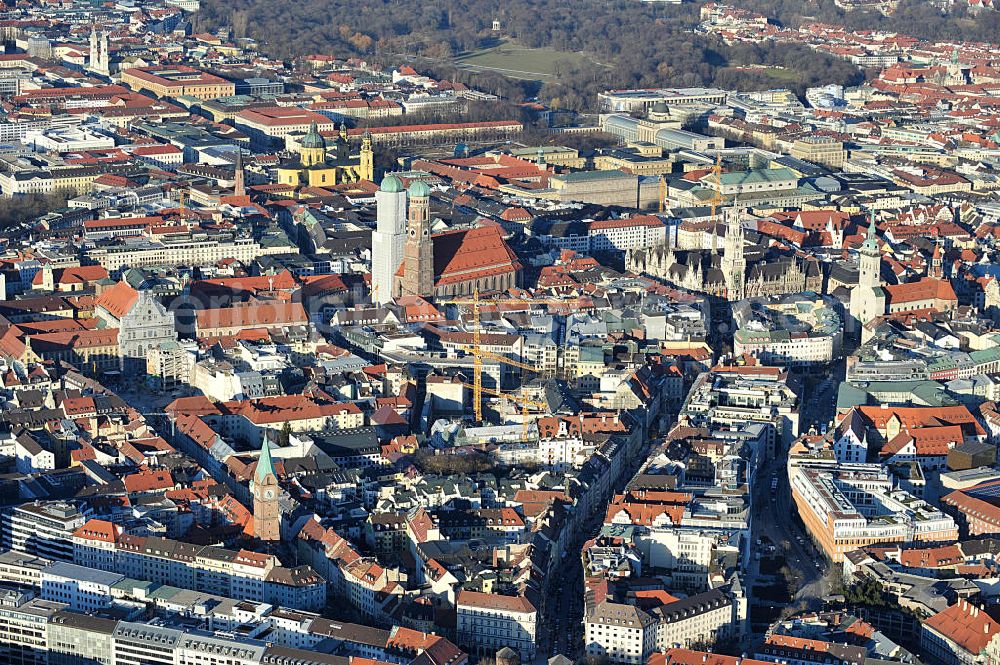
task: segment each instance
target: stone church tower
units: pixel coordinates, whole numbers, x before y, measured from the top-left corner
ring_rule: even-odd
[[[741,211],[735,207],[725,209],[724,215],[726,222],[725,249],[721,267],[724,274],[728,301],[733,302],[743,299],[745,295],[746,270],[747,266],[744,251],[744,235],[741,220]]]
[[[90,35],[89,69],[106,76],[110,75],[110,41],[107,33],[100,31],[94,26]]]
[[[399,283],[398,294],[402,296],[411,296],[432,297],[434,293],[434,250],[429,218],[429,203],[430,189],[425,183],[418,181],[409,188],[409,203],[407,233],[403,257],[403,276]]]
[[[372,234],[372,293],[373,301],[379,304],[385,304],[391,301],[395,293],[396,274],[402,262],[407,235],[406,231],[407,215],[407,195],[402,183],[396,176],[390,174],[384,178],[379,189],[376,193],[377,211],[377,228]]]
[[[260,541],[277,541],[281,540],[280,531],[280,522],[281,516],[279,500],[280,489],[271,457],[269,437],[265,434],[259,459],[251,485],[251,490],[253,497],[253,510],[254,534]]]
[[[881,277],[881,256],[878,245],[874,214],[872,214],[866,238],[859,251],[859,274],[858,285],[851,291],[850,309],[851,317],[861,332],[861,340],[863,344],[870,335],[865,332],[864,325],[873,319],[885,313],[885,294],[882,288]]]
[[[943,275],[943,254],[941,249],[941,245],[937,229],[935,227],[934,236],[933,234],[934,247],[930,263],[929,276],[938,279],[942,279]]]
[[[245,173],[245,169],[243,161],[242,149],[237,148],[237,159],[235,167],[234,186],[234,196],[241,197],[246,196]]]

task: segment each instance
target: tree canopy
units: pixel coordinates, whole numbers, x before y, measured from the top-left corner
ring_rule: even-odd
[[[878,30],[897,33],[930,40],[963,40],[995,42],[1000,31],[1000,12],[988,11],[973,14],[966,3],[951,3],[947,11],[942,11],[935,3],[924,0],[901,0],[895,12],[886,17],[876,10],[862,9],[845,10],[839,7],[831,0],[725,0],[730,4],[760,13],[788,27],[797,27],[806,22],[823,22],[842,25],[849,30]]]
[[[285,4],[253,0],[204,0],[196,21],[197,30],[229,25],[237,35],[245,33],[258,39],[270,55],[285,59],[313,53],[364,57],[387,65],[404,59],[437,76],[456,79],[481,89],[498,92],[510,101],[537,95],[542,101],[578,111],[592,107],[596,93],[611,88],[718,85],[748,89],[788,86],[800,94],[808,86],[823,83],[856,84],[863,74],[850,63],[795,45],[728,46],[714,37],[692,31],[699,21],[697,4],[672,5],[624,0],[581,0],[573,4],[551,0],[491,0],[471,3],[454,0],[313,0]],[[498,38],[491,28],[494,18],[500,21],[503,35],[526,48],[546,47],[567,52],[568,56],[556,63],[557,75],[543,83],[512,80],[491,72],[468,72],[455,67],[451,57],[496,44]],[[774,77],[765,70],[743,70],[737,66],[761,63],[792,67],[790,75]],[[799,0],[765,0],[772,4],[804,4]]]

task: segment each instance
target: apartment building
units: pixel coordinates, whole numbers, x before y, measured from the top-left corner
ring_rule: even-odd
[[[698,376],[688,394],[680,413],[679,420],[687,419],[688,424],[698,427],[720,428],[724,426],[741,426],[747,423],[759,422],[767,427],[766,456],[773,456],[778,447],[786,447],[799,432],[799,396],[788,382],[788,374],[780,367],[762,367],[749,363],[744,366],[718,366]]]
[[[191,237],[170,239],[125,245],[103,246],[88,250],[87,255],[115,277],[124,267],[180,266],[213,265],[224,259],[231,259],[247,264],[261,256],[284,253],[289,248],[281,246],[264,246],[250,238],[219,238]]]
[[[259,643],[234,639],[220,638],[205,634],[141,623],[120,622],[112,635],[112,648],[115,664],[122,665],[171,665],[178,662],[187,665],[243,665],[249,662],[260,662],[266,647]]]
[[[23,661],[29,665],[79,665],[81,654],[86,654],[88,663],[136,665],[347,665],[357,659],[373,664],[435,662],[444,665],[466,665],[467,656],[444,638],[397,627],[392,632],[361,625],[331,622],[317,616],[280,609],[255,608],[245,601],[209,597],[201,599],[214,605],[220,602],[236,611],[229,622],[223,617],[213,617],[214,632],[194,627],[186,619],[158,618],[147,622],[115,620],[59,609],[49,612],[41,633],[44,661]],[[338,655],[312,649],[323,641],[337,643]],[[265,619],[256,613],[262,609],[267,615]],[[22,661],[4,661],[18,664]]]
[[[159,97],[176,97],[187,96],[207,100],[235,95],[235,83],[188,66],[176,65],[126,69],[121,74],[121,82],[137,92],[149,91]]]
[[[276,140],[284,147],[285,138],[290,135],[307,133],[314,123],[319,132],[333,132],[337,126],[330,118],[314,111],[293,107],[279,107],[275,106],[242,110],[235,115],[235,125],[250,135],[255,144],[267,145]]]
[[[94,569],[65,562],[53,562],[41,570],[40,587],[42,599],[65,604],[67,609],[77,612],[91,613],[112,606],[112,588],[124,579],[123,575]]]
[[[456,600],[457,622],[457,639],[459,644],[478,654],[491,655],[503,647],[510,647],[516,650],[523,662],[533,660],[535,655],[537,611],[535,605],[523,596],[510,596],[466,590],[460,590]]]
[[[755,655],[757,660],[784,665],[819,665],[833,659],[841,665],[864,665],[866,661],[867,649],[860,646],[834,643],[823,640],[784,634],[768,634],[762,646],[757,649]]]
[[[101,520],[91,519],[72,535],[74,563],[99,570],[118,573],[134,578],[206,592],[276,604],[291,608],[311,610],[323,607],[326,597],[326,581],[308,566],[283,568],[274,556],[242,550],[236,551],[193,545],[165,538],[135,536],[125,533],[120,526]]]
[[[629,250],[651,248],[663,245],[666,239],[667,227],[664,221],[653,215],[636,215],[629,218],[591,221],[551,222],[540,220],[532,231],[532,235],[538,238],[545,246],[587,253],[612,251],[625,252]]]
[[[96,663],[113,663],[112,637],[118,622],[114,620],[70,611],[58,610],[50,617],[46,629],[49,665],[78,665],[80,661],[80,654],[87,654]]]
[[[614,662],[640,665],[645,662],[656,647],[656,623],[653,617],[633,605],[608,602],[602,602],[587,617],[585,623],[585,643],[588,656],[597,658],[604,657]]]
[[[248,441],[259,446],[267,430],[276,433],[287,423],[292,432],[318,432],[324,430],[355,430],[364,426],[364,414],[356,404],[348,402],[332,402],[303,395],[285,395],[250,400],[225,402],[218,405],[214,412],[206,416],[206,421],[226,436]]]
[[[35,502],[20,505],[5,512],[0,517],[1,532],[0,539],[4,548],[56,561],[73,561],[72,534],[86,522],[86,518],[74,505],[63,502]]]
[[[2,550],[0,554],[0,583],[7,587],[13,587],[21,589],[32,589],[39,588],[41,584],[41,571],[53,562],[47,559],[11,550]]]
[[[805,136],[795,140],[790,149],[791,156],[800,159],[833,168],[838,168],[842,167],[847,158],[847,152],[842,141],[826,136]]]
[[[741,592],[731,594],[732,587],[714,589],[680,599],[664,594],[665,603],[645,611],[633,605],[603,601],[585,615],[585,647],[587,656],[610,659],[614,663],[644,664],[654,652],[674,647],[692,648],[698,645],[709,645],[729,639],[739,639],[746,631],[747,603]]]
[[[741,639],[746,631],[748,603],[737,583],[727,587],[722,587],[684,598],[656,609],[652,612],[657,621],[656,632],[656,645],[661,650],[678,644],[683,648],[691,648],[699,644],[710,644],[731,639]]]
[[[734,334],[734,351],[737,355],[750,354],[769,364],[807,367],[829,363],[842,355],[843,322],[837,312],[832,298],[802,294],[752,298],[741,301],[733,306],[733,317],[738,329]]]
[[[996,621],[984,610],[966,600],[959,600],[958,602],[922,621],[920,625],[920,646],[933,661],[945,665],[981,665],[994,662],[1000,651],[1000,624]]]
[[[278,300],[261,300],[244,303],[235,303],[230,307],[201,309],[197,313],[196,318],[197,334],[202,337],[212,337],[233,335],[248,328],[261,328],[271,330],[279,330],[284,327],[301,326],[308,326],[310,322],[309,316],[301,303]]]
[[[124,173],[136,170],[134,166],[108,163],[91,166],[54,165],[48,168],[34,168],[0,169],[0,192],[8,197],[20,194],[44,194],[59,191],[70,191],[75,195],[87,194],[94,190],[94,181],[102,175]]]
[[[894,481],[887,470],[877,464],[814,464],[792,458],[789,462],[789,481],[798,511],[810,533],[829,559],[835,563],[842,562],[846,553],[870,544],[919,541],[949,541],[958,539],[958,528],[953,518],[919,498],[902,490],[894,489]]]
[[[51,617],[58,611],[64,608],[62,604],[35,598],[26,593],[17,591],[0,592],[0,663],[7,665],[49,665],[46,626]]]
[[[102,328],[76,331],[45,333],[27,337],[25,341],[25,352],[22,360],[30,363],[53,362],[66,362],[83,371],[118,370],[120,365],[119,328]]]

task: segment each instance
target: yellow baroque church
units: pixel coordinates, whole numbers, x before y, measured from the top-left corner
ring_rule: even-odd
[[[359,153],[353,156],[345,125],[341,124],[340,133],[332,147],[328,150],[326,141],[319,132],[315,122],[302,140],[298,158],[281,162],[278,167],[278,182],[285,185],[318,187],[331,186],[363,180],[371,181],[374,177],[374,160],[371,138],[367,133],[363,136]]]

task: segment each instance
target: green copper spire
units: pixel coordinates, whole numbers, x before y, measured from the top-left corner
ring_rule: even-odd
[[[862,251],[878,252],[878,246],[876,237],[877,233],[874,211],[870,212],[870,222],[866,238],[861,247]]]
[[[262,482],[269,474],[277,477],[270,452],[270,446],[269,437],[265,434],[257,466],[254,473],[255,482]]]

